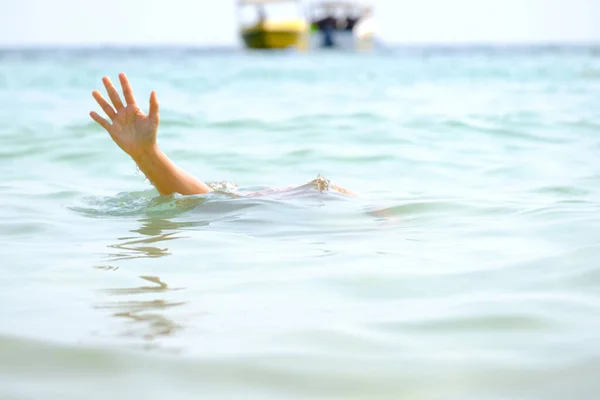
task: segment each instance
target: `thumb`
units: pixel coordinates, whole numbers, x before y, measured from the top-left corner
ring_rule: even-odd
[[[159,118],[159,105],[156,92],[152,90],[150,97],[149,117],[154,121],[158,122]]]

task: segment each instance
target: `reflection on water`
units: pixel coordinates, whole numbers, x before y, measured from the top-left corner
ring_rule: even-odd
[[[149,244],[154,244],[187,237],[179,235],[180,231],[192,227],[209,225],[204,221],[173,222],[167,219],[155,218],[144,218],[139,220],[142,224],[139,228],[131,230],[131,232],[140,233],[149,237],[119,237],[120,243],[109,245],[108,247],[119,250],[118,252],[109,254],[109,261],[115,261],[139,258],[153,258],[165,256],[171,254],[167,247],[150,246]],[[174,232],[162,233],[169,230]]]
[[[172,334],[179,329],[181,329],[181,325],[169,318],[166,314],[169,309],[185,304],[185,302],[178,302],[170,301],[164,298],[154,298],[149,300],[131,299],[134,295],[142,297],[149,294],[157,295],[183,289],[181,288],[171,288],[158,277],[150,276],[141,276],[145,281],[153,283],[155,285],[145,285],[129,288],[119,288],[107,289],[103,291],[111,296],[127,296],[127,300],[111,300],[95,308],[110,311],[114,317],[126,319],[133,323],[120,335],[129,336],[141,337],[146,340],[151,341],[161,336],[167,336]]]
[[[108,300],[95,308],[108,311],[120,320],[126,320],[128,324],[124,331],[117,333],[121,336],[139,337],[145,340],[147,346],[156,345],[154,341],[159,337],[168,336],[181,329],[181,325],[168,316],[170,309],[185,304],[185,302],[168,300],[168,295],[172,292],[181,290],[183,288],[172,288],[157,276],[140,276],[145,282],[140,286],[120,288],[109,288],[102,291],[110,296]],[[118,243],[107,246],[118,251],[107,254],[110,265],[97,266],[94,268],[109,271],[117,271],[120,267],[111,263],[144,258],[153,258],[166,256],[172,254],[165,244],[169,241],[186,237],[180,234],[182,230],[195,226],[208,225],[204,222],[174,222],[166,218],[149,217],[140,219],[141,225],[137,228],[129,231],[140,235],[118,238]]]
[[[127,240],[121,243],[107,246],[113,248],[120,250],[119,252],[109,254],[110,261],[117,261],[121,260],[146,257],[149,258],[161,257],[170,254],[167,248],[161,248],[153,246],[147,246],[146,244],[177,239],[176,233],[168,233],[160,236],[142,239]],[[124,240],[129,238],[120,238]]]
[[[118,266],[108,265],[97,265],[92,267],[99,270],[111,271],[115,271],[119,269],[119,267]]]
[[[142,226],[138,229],[131,230],[132,232],[136,232],[141,234],[150,236],[155,235],[160,235],[163,231],[168,230],[183,230],[189,228],[201,226],[207,226],[209,222],[203,221],[183,221],[173,222],[167,219],[145,218],[138,221],[143,222]]]
[[[129,295],[145,293],[156,292],[163,292],[171,290],[181,290],[181,288],[169,288],[167,284],[161,281],[160,278],[152,276],[141,276],[139,277],[149,282],[155,283],[157,285],[147,286],[143,286],[132,288],[107,289],[104,291],[113,295]]]

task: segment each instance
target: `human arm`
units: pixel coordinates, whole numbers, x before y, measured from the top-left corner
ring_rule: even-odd
[[[137,163],[139,168],[162,195],[177,193],[185,195],[201,194],[211,192],[211,188],[179,167],[162,152],[157,143],[156,137],[159,124],[159,107],[156,92],[151,92],[149,114],[144,114],[137,104],[129,82],[125,74],[121,73],[119,77],[126,103],[124,106],[116,89],[108,77],[103,77],[103,82],[113,106],[106,101],[100,92],[96,90],[92,92],[94,98],[112,122],[110,122],[94,111],[90,112],[90,116],[109,133],[114,142]]]

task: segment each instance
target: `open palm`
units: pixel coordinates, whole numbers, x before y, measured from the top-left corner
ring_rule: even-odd
[[[144,114],[136,103],[131,86],[125,74],[121,73],[119,77],[126,105],[122,102],[118,92],[109,78],[105,76],[102,80],[112,103],[112,107],[98,90],[93,91],[92,95],[109,118],[111,123],[94,111],[90,112],[90,116],[109,133],[111,137],[121,149],[135,159],[156,144],[156,138],[159,122],[159,109],[157,97],[154,91],[150,94],[150,105],[148,115]]]

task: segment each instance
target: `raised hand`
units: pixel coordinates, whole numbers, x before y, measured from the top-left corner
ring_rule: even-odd
[[[156,146],[156,138],[159,122],[159,107],[156,94],[153,90],[150,96],[150,107],[147,115],[142,112],[137,104],[130,84],[125,74],[121,73],[119,77],[126,105],[122,102],[118,92],[109,78],[105,76],[102,80],[112,104],[110,105],[98,90],[91,92],[94,98],[111,121],[111,123],[94,111],[90,112],[91,118],[104,128],[119,147],[133,158],[137,159],[147,152],[153,150]]]

